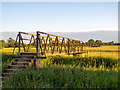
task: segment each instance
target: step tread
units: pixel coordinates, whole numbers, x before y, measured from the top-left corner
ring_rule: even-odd
[[[35,53],[20,53],[20,55],[38,55]]]
[[[24,55],[14,56],[11,58],[33,58],[37,56],[35,55],[26,55],[22,54]]]
[[[29,65],[9,65],[12,66],[26,66],[27,67]]]
[[[4,69],[7,70],[19,70],[17,69]]]
[[[4,78],[9,78],[7,77],[1,77]]]
[[[4,75],[9,74],[13,74],[11,73],[1,73]]]
[[[15,58],[15,60],[31,60],[31,58]]]
[[[12,63],[31,63],[29,62],[22,61],[24,62],[20,61],[16,61]]]
[[[17,73],[5,72],[1,74],[3,75],[10,74],[8,75],[12,74],[16,74]]]

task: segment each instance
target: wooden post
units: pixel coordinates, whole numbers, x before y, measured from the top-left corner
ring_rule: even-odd
[[[37,35],[36,42],[37,44],[36,49],[36,53],[38,57],[38,44],[39,36],[39,32],[37,30]]]
[[[21,33],[19,31],[19,56],[20,54],[20,49],[21,37]]]
[[[68,56],[70,53],[69,54],[70,49],[70,39],[68,39]]]
[[[83,51],[83,43],[82,41],[82,46],[81,50]]]
[[[41,63],[41,59],[37,59],[35,63],[36,63],[36,67],[38,68],[41,68],[42,67]]]
[[[79,46],[80,41],[78,41],[78,51],[79,53],[79,49],[80,45]]]

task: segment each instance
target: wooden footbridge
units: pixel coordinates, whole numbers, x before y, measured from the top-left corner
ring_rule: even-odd
[[[36,34],[27,33],[23,32],[19,32],[17,35],[14,49],[13,50],[13,55],[15,52],[16,48],[19,48],[17,49],[19,53],[20,54],[16,57],[14,57],[15,61],[9,66],[8,65],[8,69],[6,69],[2,75],[3,75],[3,79],[8,77],[11,73],[12,72],[13,72],[22,68],[26,68],[26,67],[31,65],[32,64],[39,66],[40,66],[38,61],[43,58],[44,58],[45,60],[46,56],[55,55],[59,55],[63,54],[72,55],[81,54],[86,52],[87,51],[83,50],[83,41],[79,40],[77,40],[70,38],[60,36],[47,33],[38,31],[37,32]],[[26,41],[28,41],[28,43],[26,46]],[[30,38],[25,38],[28,36]]]
[[[63,37],[47,33],[38,31],[37,32],[36,34],[27,33],[23,32],[19,32],[19,34],[17,36],[15,44],[15,48],[14,47],[13,53],[14,55],[14,52],[17,45],[17,41],[19,41],[19,56],[21,52],[21,49],[22,48],[25,50],[23,51],[22,52],[27,53],[36,53],[38,57],[39,56],[42,55],[46,56],[47,54],[47,56],[53,54],[51,55],[65,54],[69,54],[67,55],[81,53],[85,52],[83,50],[83,41],[79,40],[71,39],[72,38]],[[24,41],[29,41],[29,44],[26,46],[24,43]],[[26,36],[24,35],[30,36],[30,38],[29,39],[24,37]],[[34,46],[34,48],[33,52],[29,50],[31,49],[29,48],[33,49]]]

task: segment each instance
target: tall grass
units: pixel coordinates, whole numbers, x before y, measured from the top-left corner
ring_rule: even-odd
[[[87,69],[96,70],[107,70],[105,71],[113,70],[117,72],[118,72],[118,61],[119,60],[110,58],[98,57],[81,57],[77,56],[73,57],[69,56],[65,57],[67,56],[52,56],[50,57],[46,58],[48,59],[44,59],[41,61],[42,67],[47,66],[53,66],[53,65],[57,66],[59,65],[65,67],[72,67],[76,66],[80,68],[83,68],[89,70]]]
[[[118,59],[114,58],[102,57],[98,57],[95,55],[94,55],[91,57],[82,57],[78,55],[79,56],[55,56],[47,57],[47,59],[42,59],[41,62],[42,68],[38,69],[34,67],[30,67],[26,69],[22,69],[22,70],[16,72],[10,76],[8,80],[5,80],[5,85],[4,83],[3,88],[117,88],[120,84],[119,80],[118,79],[118,69],[119,71]],[[2,64],[3,70],[15,60],[12,59],[12,55],[10,55],[12,51],[8,49],[5,49],[1,51],[4,52],[2,56]],[[17,55],[17,51],[16,50],[15,55]],[[34,49],[30,50],[33,51],[34,51]],[[7,53],[8,52],[10,53]]]
[[[43,59],[41,62],[42,64],[42,68],[39,69],[34,67],[29,68],[21,70],[10,76],[8,80],[6,80],[4,86],[3,84],[3,88],[116,88],[120,85],[117,85],[120,83],[118,80],[118,66],[115,65],[118,65],[117,60],[111,59],[112,58],[94,57],[86,57],[82,58],[78,56],[74,57],[68,56],[55,56],[53,57],[48,57],[47,59]],[[114,70],[115,66],[117,70]],[[102,69],[101,68],[100,70],[101,66],[103,66]],[[96,69],[98,70],[93,70]]]
[[[92,70],[87,71],[82,69],[78,69],[77,67],[71,68],[67,68],[51,66],[52,67],[45,67],[41,69],[37,69],[32,67],[33,68],[29,68],[16,72],[16,74],[11,75],[9,79],[5,81],[5,85],[4,83],[3,88],[117,88],[118,86],[118,73],[113,71],[108,72],[102,71],[90,71]]]
[[[14,58],[13,60],[12,55],[8,54],[2,53],[2,71],[4,71],[13,61],[14,63]]]

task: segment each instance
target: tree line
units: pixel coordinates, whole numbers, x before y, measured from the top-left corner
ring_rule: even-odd
[[[120,45],[120,43],[114,43],[114,41],[108,42],[102,42],[102,40],[99,40],[89,39],[88,42],[83,43],[84,46],[95,47],[99,47],[103,45]],[[13,38],[9,38],[6,42],[4,40],[0,40],[0,48],[6,48],[11,47],[15,47],[15,40]],[[16,44],[16,47],[20,46],[19,45],[18,41]],[[25,47],[26,46],[29,45],[24,43]],[[32,46],[35,44],[31,43],[31,47]]]
[[[86,41],[84,44],[84,46],[95,47],[100,47],[101,45],[105,46],[103,45],[120,45],[120,43],[114,43],[114,41],[108,42],[102,42],[102,40],[99,40],[89,39],[87,43]]]

